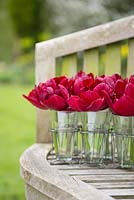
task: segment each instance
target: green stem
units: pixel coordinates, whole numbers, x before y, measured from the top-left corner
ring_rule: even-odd
[[[130,151],[130,162],[134,164],[134,139],[132,138],[131,138]]]
[[[90,151],[90,145],[88,141],[88,134],[91,134],[89,133],[83,133],[84,145],[86,152]]]
[[[104,134],[106,134],[106,155],[105,153],[106,157],[107,158],[108,158],[110,153],[109,148],[109,132]]]
[[[58,136],[57,132],[54,132],[53,135],[53,140],[55,153],[57,156],[58,152],[58,144],[57,139],[58,141]]]
[[[71,132],[71,128],[69,133],[67,130],[66,136],[67,142],[66,140],[67,144],[66,142],[67,146],[66,147],[66,152],[69,154],[71,154],[71,148],[72,134],[74,133]]]

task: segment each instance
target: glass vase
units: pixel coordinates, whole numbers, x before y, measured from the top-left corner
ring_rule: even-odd
[[[71,161],[73,157],[73,153],[76,151],[75,148],[74,144],[75,142],[75,138],[77,134],[77,133],[76,129],[68,128],[70,127],[65,128],[61,127],[63,128],[59,128],[51,129],[51,130],[53,141],[53,146],[55,151],[56,159],[58,160]]]
[[[111,112],[107,109],[105,110],[104,110],[96,112],[90,112],[86,113],[87,119],[85,120],[87,124],[88,125],[83,126],[85,130],[83,130],[81,131],[83,138],[83,145],[85,156],[85,158],[86,162],[91,163],[98,164],[102,163],[107,160],[112,160],[113,156],[113,142],[111,128],[111,116],[112,116]]]
[[[119,163],[122,168],[134,168],[134,117],[119,116],[115,115],[114,118],[115,133],[116,139],[116,156]]]
[[[73,159],[77,159],[81,158],[82,154],[82,137],[80,133],[81,123],[81,113],[75,112],[67,112],[59,111],[55,113],[55,118],[51,131],[53,139],[53,144],[55,152],[56,158],[58,160],[66,160],[68,161]]]
[[[105,154],[105,137],[104,133],[102,133],[94,131],[88,132],[90,131],[82,131],[83,143],[85,157],[85,161],[88,163],[93,164],[102,164]]]

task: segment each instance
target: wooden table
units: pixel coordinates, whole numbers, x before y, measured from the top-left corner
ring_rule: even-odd
[[[51,144],[35,144],[25,151],[21,157],[20,161],[21,167],[21,174],[26,184],[26,194],[27,200],[110,200],[115,199],[126,200],[134,199],[134,171],[122,169],[100,169],[92,167],[88,165],[80,165],[76,164],[72,165],[50,165],[50,161],[46,160],[46,156],[51,147]]]

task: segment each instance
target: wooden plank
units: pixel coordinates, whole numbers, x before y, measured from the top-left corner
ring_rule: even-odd
[[[126,200],[130,200],[134,199],[134,197],[130,198],[132,197],[127,198],[129,197],[124,198],[126,197],[122,198],[117,197],[119,198],[114,197],[114,199]]]
[[[118,175],[116,176],[121,175],[134,175],[134,172],[128,170],[116,169],[95,169],[91,168],[91,167],[87,169],[88,168],[82,168],[82,167],[77,169],[73,168],[75,169],[71,168],[72,169],[68,168],[64,169],[64,167],[62,170],[61,166],[59,169],[70,175],[77,176],[82,175],[86,176],[87,175],[91,176],[89,175],[97,175],[95,176],[100,175],[116,175],[114,176]]]
[[[48,151],[48,146],[50,149],[50,145],[42,144],[35,144],[24,152],[20,159],[21,169],[21,175],[26,183],[39,192],[43,194],[51,199],[62,200],[84,200],[82,199],[89,200],[110,200],[114,199],[110,197],[94,187],[85,183],[74,177],[71,177],[58,170],[54,167],[51,167],[47,160],[45,158],[46,154]]]
[[[37,131],[36,137],[36,141],[39,143],[48,143],[52,141],[51,135],[49,131],[49,130],[51,126],[51,117],[52,119],[51,112],[53,112],[48,110],[46,111],[45,111],[37,109],[37,113],[36,118],[37,118],[36,133]]]
[[[83,69],[86,73],[90,73],[91,72],[95,74],[96,75],[98,75],[98,73],[99,59],[98,48],[96,48],[94,49],[85,51],[84,54],[84,58]]]
[[[133,200],[134,198],[134,189],[115,189],[109,190],[111,189],[108,189],[104,190],[100,190],[107,194],[113,197],[118,197],[119,196],[123,198],[123,196],[125,196],[129,198],[129,196],[133,196]]]
[[[107,46],[106,50],[105,65],[106,66],[105,69],[105,74],[107,75],[111,75],[115,73],[119,73],[120,75],[121,71],[121,48],[120,43],[115,43],[117,44],[111,44]]]
[[[127,75],[128,77],[132,74],[134,74],[134,39],[129,39],[128,46],[129,44],[128,58]]]
[[[54,58],[50,56],[50,58],[47,54],[43,55],[41,49],[36,48],[36,67],[35,71],[36,75],[36,84],[39,84],[40,82],[44,82],[50,78],[54,77],[55,73],[55,64],[56,66],[55,60]],[[51,141],[51,137],[48,130],[49,130],[50,126],[51,118],[51,114],[49,111],[45,111],[37,109],[37,113],[36,118],[37,116],[36,131],[36,140],[39,144],[40,143],[46,142],[47,143]]]
[[[46,54],[49,56],[54,57],[58,57],[66,55],[85,50],[85,49],[89,49],[93,48],[118,41],[130,38],[134,36],[134,16],[130,16],[130,17],[125,18],[108,23],[94,27],[81,31],[71,34],[57,38],[43,42],[41,42],[36,45],[36,48],[39,48],[41,52],[42,56],[41,55],[40,59],[45,59],[43,58]]]
[[[79,175],[78,178],[83,181],[87,183],[102,182],[110,182],[108,181],[113,182],[120,182],[118,181],[122,182],[120,181],[127,182],[133,182],[134,180],[134,175],[128,174],[129,175],[124,174],[126,175],[114,175],[116,176],[112,175],[89,175],[83,176],[85,175]]]
[[[77,70],[77,54],[74,54],[70,55],[63,57],[61,68],[62,68],[61,71],[61,75],[65,75],[71,77],[76,74]]]
[[[94,183],[91,184],[98,189],[124,189],[122,188],[128,189],[133,188],[134,190],[134,182],[109,182],[111,181],[108,182]]]
[[[29,200],[54,200],[50,198],[43,194],[37,190],[31,187],[30,185],[26,184],[25,191],[26,189],[26,199]]]
[[[43,49],[41,48],[36,48],[35,55],[35,62],[36,68],[35,66],[36,84],[37,84],[41,82],[43,82],[55,76],[55,70],[56,62],[55,57],[54,59],[51,55],[47,55],[47,51],[46,53],[42,55],[42,53]]]

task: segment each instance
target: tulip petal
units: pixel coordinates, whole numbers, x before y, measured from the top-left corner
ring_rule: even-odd
[[[104,90],[108,92],[109,92],[110,89],[108,85],[104,83],[101,83],[97,85],[93,90],[93,91],[97,93],[101,96],[103,97],[103,93],[100,91]]]
[[[87,103],[85,101],[81,100],[79,96],[71,96],[68,101],[68,103],[72,110],[80,112],[81,111],[86,111],[87,105]]]
[[[134,85],[134,75],[131,75],[129,81],[131,83]]]
[[[67,77],[65,76],[58,76],[60,77],[55,77],[54,79],[56,83],[57,84],[61,84],[63,82],[64,84],[67,80]]]
[[[58,86],[59,86],[62,97],[67,100],[69,98],[69,94],[67,89],[62,85],[59,84]]]
[[[82,89],[83,86],[81,78],[77,78],[74,83],[74,91],[75,95],[79,95],[81,91],[83,88]]]
[[[51,96],[46,100],[45,99],[43,103],[50,109],[59,110],[64,110],[67,106],[66,100],[59,96],[55,94]]]
[[[115,89],[116,97],[119,98],[123,95],[125,90],[126,84],[128,82],[123,81],[125,80],[120,79],[116,81],[118,82],[115,83]]]
[[[131,101],[130,98],[129,98],[126,96],[122,96],[120,99],[115,102],[113,108],[114,106],[114,110],[116,114],[124,116],[134,116],[134,102]]]
[[[101,110],[107,108],[107,104],[105,103],[104,98],[100,98],[98,99],[97,99],[90,104],[87,108],[87,111],[96,111]]]
[[[125,95],[133,99],[134,102],[134,85],[131,83],[129,83],[126,88],[125,93]]]
[[[101,91],[104,97],[107,104],[112,112],[115,113],[112,100],[109,95],[105,90],[103,90]]]
[[[83,91],[80,95],[80,98],[89,103],[96,99],[100,98],[99,94],[93,91],[89,90],[84,92]]]
[[[22,95],[25,99],[26,99],[32,104],[37,107],[41,109],[45,109],[44,110],[48,109],[48,107],[44,105],[41,104],[37,99],[29,97],[30,96]]]

